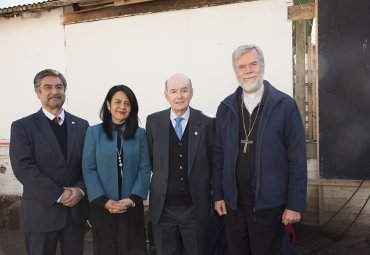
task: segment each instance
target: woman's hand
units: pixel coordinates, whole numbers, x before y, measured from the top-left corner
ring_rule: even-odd
[[[130,198],[127,198],[117,201],[123,206],[127,209],[126,210],[131,207],[134,207],[134,203]]]
[[[119,201],[123,201],[122,200],[118,201],[112,200],[108,200],[104,206],[110,213],[122,213],[126,212],[127,208],[127,206],[126,206]]]

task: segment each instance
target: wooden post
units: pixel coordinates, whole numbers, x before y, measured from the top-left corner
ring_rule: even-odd
[[[307,129],[307,136],[308,140],[312,141],[313,139],[313,111],[313,98],[312,93],[313,95],[312,86],[312,64],[311,66],[312,58],[312,51],[311,36],[308,36],[307,39],[307,107],[308,115],[307,113],[308,118]]]
[[[295,76],[295,86],[294,90],[295,99],[297,103],[301,116],[303,122],[306,129],[306,109],[305,86],[305,56],[306,50],[305,43],[306,39],[305,26],[305,20],[295,20],[296,32],[296,53]]]
[[[314,24],[316,29],[316,36],[315,34],[316,40],[316,48],[315,53],[316,57],[315,68],[316,78],[315,76],[316,83],[315,81],[316,87],[316,95],[318,95],[319,78],[318,69],[318,15],[318,1],[320,0],[316,0],[315,3],[315,11],[316,23]],[[325,186],[321,185],[318,188],[318,204],[319,208],[318,213],[318,217],[319,225],[323,225],[325,223],[324,206],[325,208],[324,197],[324,187]],[[321,179],[320,171],[319,144],[320,135],[319,134],[319,100],[316,100],[316,128],[317,134],[316,132],[317,146],[317,176]]]

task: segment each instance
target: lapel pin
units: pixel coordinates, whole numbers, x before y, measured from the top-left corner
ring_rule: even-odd
[[[194,132],[195,135],[198,135],[198,132]]]
[[[74,126],[75,122],[74,121],[71,122]]]

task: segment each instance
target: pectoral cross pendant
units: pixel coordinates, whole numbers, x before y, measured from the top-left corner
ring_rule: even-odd
[[[243,153],[247,153],[247,149],[249,144],[253,144],[253,141],[247,139],[249,138],[247,136],[245,139],[240,141],[240,143],[244,144]]]

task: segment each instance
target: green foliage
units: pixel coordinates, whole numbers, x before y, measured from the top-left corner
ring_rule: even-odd
[[[307,36],[311,35],[312,28],[313,24],[313,20],[311,18],[310,20],[306,20],[306,34]],[[295,0],[293,1],[294,5],[299,5],[304,4],[315,3],[315,0]],[[295,39],[295,27],[293,24],[293,36]],[[295,44],[295,43],[296,42],[292,43]]]
[[[294,0],[294,5],[304,4],[311,3],[315,3],[315,0]]]

